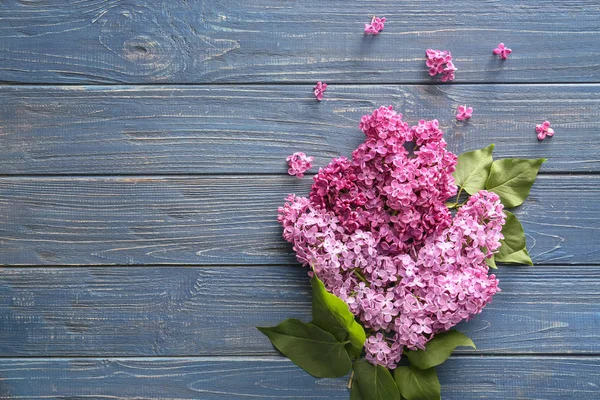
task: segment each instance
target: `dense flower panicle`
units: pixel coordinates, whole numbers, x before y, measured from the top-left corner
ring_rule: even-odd
[[[472,117],[473,109],[472,107],[468,107],[465,105],[459,105],[457,109],[456,119],[460,121],[464,120],[469,119]]]
[[[427,49],[426,52],[427,62],[426,60],[426,65],[429,69],[429,76],[435,76],[441,73],[442,77],[441,79],[443,83],[444,82],[451,81],[455,79],[455,72],[457,69],[454,65],[452,60],[452,56],[449,51],[435,50],[431,49]]]
[[[313,92],[318,101],[322,101],[324,93],[327,88],[327,84],[320,81],[317,83],[313,89]]]
[[[304,178],[304,173],[312,167],[311,163],[315,158],[311,156],[307,157],[304,152],[297,152],[285,158],[289,165],[288,173],[299,178]]]
[[[397,363],[400,359],[401,354],[387,341],[385,336],[379,332],[377,334],[367,338],[365,345],[366,359],[372,363],[382,365],[388,368],[395,368]]]
[[[545,121],[541,124],[536,125],[536,128],[537,136],[540,141],[545,139],[547,137],[545,136],[551,137],[554,135],[554,131],[551,127],[551,126],[550,122],[546,121]]]
[[[500,43],[493,51],[493,54],[497,55],[501,55],[500,56],[502,60],[506,60],[508,55],[512,53],[512,50],[504,45],[504,43]]]
[[[456,156],[447,150],[438,122],[421,120],[417,125],[410,126],[390,107],[382,107],[362,118],[359,126],[367,138],[352,154],[352,159],[341,157],[334,160],[316,175],[308,198],[290,195],[279,209],[279,222],[283,225],[283,237],[292,244],[298,260],[318,275],[328,290],[345,301],[361,323],[372,332],[365,345],[366,357],[372,363],[394,368],[404,349],[422,349],[433,336],[480,312],[499,289],[496,277],[488,274],[487,261],[499,247],[504,216],[499,198],[495,193],[481,191],[470,197],[453,218],[444,201],[456,194],[457,189],[452,176],[457,160]]]
[[[384,24],[386,21],[386,17],[380,18],[374,16],[370,24],[365,24],[364,31],[365,34],[376,35],[384,28]]]

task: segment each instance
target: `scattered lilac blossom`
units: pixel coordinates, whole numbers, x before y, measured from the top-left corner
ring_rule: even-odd
[[[473,109],[472,107],[467,107],[467,105],[459,105],[457,109],[456,119],[460,121],[464,120],[469,119],[472,117]]]
[[[300,178],[304,178],[304,173],[312,167],[311,162],[315,159],[312,156],[308,157],[302,152],[297,152],[285,158],[289,166],[288,173],[293,176]]]
[[[536,125],[536,128],[537,136],[540,141],[545,139],[547,137],[545,136],[551,137],[554,135],[554,131],[551,127],[551,126],[550,122],[546,121],[545,121],[541,124]]]
[[[426,54],[427,58],[426,65],[429,69],[430,76],[435,76],[441,73],[442,77],[441,79],[443,83],[444,82],[451,81],[455,79],[455,72],[457,69],[454,65],[452,61],[452,56],[449,51],[435,50],[431,49],[427,49]]]
[[[327,84],[320,81],[319,81],[313,89],[314,89],[314,94],[318,101],[320,101],[323,99],[323,95],[325,91],[327,88]]]
[[[377,35],[381,31],[384,29],[384,23],[386,22],[386,18],[385,17],[381,18],[374,16],[370,24],[365,24],[364,33],[369,35]]]
[[[512,53],[512,50],[509,48],[505,47],[504,43],[500,43],[497,48],[496,47],[493,51],[493,54],[498,55],[500,55],[502,60],[506,60],[508,55]]]
[[[496,275],[490,274],[486,261],[500,248],[501,231],[505,218],[498,195],[483,190],[471,196],[453,217],[444,202],[458,192],[452,176],[458,158],[448,150],[437,120],[422,121],[411,127],[390,106],[377,109],[370,115],[363,116],[359,126],[367,138],[352,154],[351,160],[341,156],[315,174],[309,198],[288,195],[285,205],[279,208],[278,220],[283,226],[283,237],[292,244],[298,260],[305,266],[309,266],[325,284],[327,290],[344,300],[363,326],[372,331],[365,345],[366,357],[372,363],[394,369],[405,349],[422,349],[431,338],[480,312],[499,290]],[[404,147],[409,142],[415,146],[411,153]]]

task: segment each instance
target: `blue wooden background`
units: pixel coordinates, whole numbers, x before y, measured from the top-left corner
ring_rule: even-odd
[[[337,155],[347,155],[364,137],[357,127],[360,116],[381,105],[393,104],[412,123],[421,118],[439,118],[452,151],[460,152],[496,143],[497,157],[548,157],[527,202],[516,211],[524,226],[535,268],[499,267],[502,290],[480,316],[459,327],[474,339],[479,349],[460,351],[439,369],[444,399],[600,399],[600,3],[596,0],[479,1],[215,0],[68,0],[28,1],[4,0],[0,5],[0,399],[349,399],[345,379],[314,379],[280,356],[253,326],[274,324],[287,317],[309,318],[309,284],[279,232],[275,211],[288,192],[306,193],[311,182],[286,176],[285,156],[299,150],[315,156],[318,167]],[[441,85],[429,77],[423,64],[425,48],[451,49],[459,69],[455,83]],[[384,33],[366,38],[361,30],[372,14],[388,17]],[[557,135],[538,143],[534,126],[548,118]],[[465,124],[453,119],[457,105],[466,103],[476,108],[473,119]],[[506,62],[498,60],[490,52],[501,40],[515,51]],[[323,102],[317,103],[310,92],[317,79],[330,83]]]

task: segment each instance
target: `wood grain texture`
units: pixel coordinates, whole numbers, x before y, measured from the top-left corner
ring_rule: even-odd
[[[599,82],[600,53],[597,17],[600,7],[596,0],[522,2],[517,0],[495,1],[456,1],[446,6],[436,1],[411,0],[402,2],[336,1],[224,0],[159,1],[70,0],[59,2],[10,1],[1,3],[2,25],[0,29],[0,81],[36,83],[150,83],[263,82],[314,82],[321,80],[339,83],[432,82],[423,63],[426,48],[439,48],[452,50],[458,71],[456,82]],[[388,18],[385,30],[376,37],[365,36],[362,29],[374,13]],[[491,52],[501,40],[514,50],[508,61],[501,61]]]
[[[277,210],[288,193],[307,194],[312,180],[283,176],[225,176],[193,177],[74,177],[38,178],[8,177],[0,178],[0,265],[97,265],[120,264],[295,264],[291,246],[281,238],[281,229],[276,220]],[[600,176],[539,175],[526,203],[515,211],[524,226],[534,264],[597,264],[600,250],[599,215]]]
[[[347,378],[327,379],[315,379],[288,361],[274,357],[225,359],[221,358],[99,359],[0,359],[0,396],[4,399],[40,399],[44,398],[77,399],[87,398],[102,399],[175,399],[179,400],[248,399],[348,399]],[[499,357],[461,357],[451,359],[438,369],[444,399],[453,400],[490,399],[518,399],[541,400],[553,399],[596,400],[600,383],[600,357],[547,357],[521,357],[517,358]]]
[[[285,157],[295,151],[309,152],[320,167],[338,155],[348,155],[364,139],[357,126],[360,116],[379,106],[393,104],[411,124],[421,118],[439,118],[451,150],[458,153],[496,143],[497,157],[548,157],[528,202],[516,211],[525,229],[535,268],[499,267],[502,290],[481,315],[457,327],[476,341],[477,351],[463,349],[438,369],[445,399],[562,399],[594,400],[600,397],[600,234],[600,165],[598,141],[600,122],[599,2],[595,0],[477,1],[459,0],[445,6],[434,0],[408,0],[400,2],[292,0],[98,0],[0,1],[0,148],[0,266],[0,321],[0,399],[349,399],[345,379],[314,379],[280,356],[254,325],[274,325],[286,317],[310,318],[309,285],[274,217],[286,193],[306,194],[311,182],[286,176]],[[428,48],[451,49],[458,69],[456,84],[440,84],[426,73],[424,51]],[[362,35],[362,28],[373,14],[389,18],[383,33],[375,38]],[[533,127],[547,118],[556,130],[555,138],[538,143]],[[465,103],[475,108],[474,118],[467,123],[455,121],[456,106]],[[316,102],[310,89],[318,79],[330,83],[324,102]],[[515,51],[506,62],[490,52],[501,40]]]
[[[310,320],[310,284],[304,268],[290,266],[272,267],[230,267],[208,268],[179,267],[81,268],[0,268],[0,353],[3,357],[36,356],[186,356],[277,355],[269,340],[257,331],[255,326],[273,326],[287,318],[295,317],[306,321]],[[534,268],[501,267],[498,271],[502,290],[479,316],[457,327],[476,341],[478,354],[536,354],[542,352],[556,354],[598,354],[600,335],[600,272],[596,266],[539,266]],[[459,353],[474,353],[463,349]]]
[[[349,156],[365,136],[357,127],[361,116],[382,105],[393,104],[409,123],[415,124],[421,118],[439,118],[451,150],[457,153],[496,144],[496,157],[549,158],[542,171],[563,172],[600,172],[600,162],[596,145],[600,122],[600,85],[468,85],[446,86],[329,86],[325,101],[319,103],[312,97],[310,85],[298,86],[110,87],[0,87],[0,174],[107,174],[286,173],[285,157],[296,151],[303,151],[316,157],[315,166],[324,166],[334,157],[341,155]],[[549,119],[557,133],[552,139],[538,142],[534,125]],[[471,122],[458,122],[455,118],[457,105],[467,103],[476,109]]]

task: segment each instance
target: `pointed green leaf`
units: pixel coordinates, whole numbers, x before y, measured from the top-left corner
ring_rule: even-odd
[[[400,400],[400,394],[397,386],[390,372],[384,367],[379,365],[375,366],[364,360],[355,361],[353,368],[354,374],[351,393],[351,400]]]
[[[355,320],[354,316],[350,311],[347,304],[342,300],[326,290],[321,280],[315,275],[311,280],[312,290],[312,304],[313,324],[330,333],[339,341],[350,340],[350,345],[346,347],[352,357],[358,358],[362,352],[366,336],[365,332],[362,326]]]
[[[490,168],[492,164],[492,153],[494,148],[494,144],[482,149],[472,151],[461,154],[458,158],[456,169],[453,174],[457,186],[462,187],[468,194],[473,194],[484,188],[490,172]]]
[[[497,254],[495,254],[495,258],[498,262],[507,263],[533,265],[533,263],[526,249],[526,240],[523,228],[520,222],[515,215],[507,211],[503,211],[506,215],[505,225],[503,226],[502,231],[504,238],[501,242],[501,246]]]
[[[441,388],[435,368],[431,368],[426,370],[421,370],[412,366],[401,366],[396,369],[394,373],[394,378],[404,399],[411,400],[441,400]]]
[[[455,203],[457,202],[452,201],[451,202],[447,202],[445,203],[446,207],[449,207],[447,208],[451,209],[455,208],[457,204]]]
[[[490,173],[485,185],[486,189],[499,195],[502,202],[506,207],[515,207],[520,205],[526,199],[535,180],[538,172],[542,164],[547,159],[526,159],[508,158],[494,161],[491,166]]]
[[[517,251],[508,255],[504,256],[502,260],[497,260],[500,262],[510,264],[516,264],[533,266],[533,263],[529,254],[525,248],[521,250]]]
[[[497,269],[497,267],[495,261],[495,256],[490,257],[492,258],[486,258],[486,263],[488,266],[488,267],[493,269]]]
[[[332,334],[340,342],[346,340],[348,333],[346,329],[345,313],[348,309],[347,305],[340,299],[326,291],[323,283],[315,276],[311,279],[312,293],[312,313],[313,319],[312,323],[318,326],[322,329]],[[336,299],[343,303],[336,302]]]
[[[452,330],[435,335],[426,345],[426,349],[424,350],[409,351],[407,354],[409,360],[412,365],[420,369],[425,370],[441,364],[448,358],[456,347],[461,346],[468,346],[476,349],[476,347],[472,340],[460,332],[455,330]]]
[[[275,327],[257,327],[261,332],[267,336],[275,347],[297,365],[313,376],[321,378],[328,377],[338,377],[346,375],[352,369],[352,363],[344,347],[345,343],[339,343],[333,335],[314,325],[305,323],[296,319],[287,319]]]
[[[526,247],[526,239],[522,225],[514,214],[504,209],[505,219],[505,223],[502,228],[501,234],[505,237],[501,242],[503,243],[498,254],[508,254],[517,251]]]

